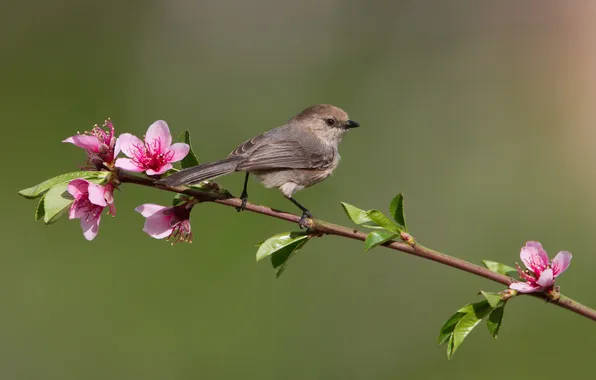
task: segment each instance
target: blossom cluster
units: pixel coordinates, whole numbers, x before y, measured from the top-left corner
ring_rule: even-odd
[[[111,170],[118,168],[137,173],[143,172],[150,176],[159,176],[173,169],[173,163],[180,161],[187,155],[190,149],[189,145],[184,143],[172,143],[172,137],[167,123],[159,119],[148,128],[143,140],[129,133],[123,133],[116,139],[113,123],[109,119],[102,128],[96,125],[91,131],[69,137],[62,142],[73,144],[85,150],[87,154],[86,170]],[[104,185],[95,183],[85,179],[79,178],[69,182],[67,190],[74,199],[68,214],[70,219],[79,219],[84,237],[88,240],[94,239],[98,234],[101,215],[107,206],[110,215],[115,216],[114,191],[118,186],[111,182]],[[151,204],[144,204],[134,209],[146,218],[143,231],[157,239],[169,238],[174,242],[192,240],[190,221],[190,212],[195,202],[185,200],[175,207],[168,207]],[[127,158],[117,158],[121,151]]]

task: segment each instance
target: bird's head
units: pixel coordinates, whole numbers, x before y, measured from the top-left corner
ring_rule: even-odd
[[[294,123],[301,127],[308,128],[320,138],[329,143],[338,143],[348,130],[359,126],[358,122],[351,120],[346,112],[335,106],[327,104],[317,104],[306,109],[291,119],[290,123]]]

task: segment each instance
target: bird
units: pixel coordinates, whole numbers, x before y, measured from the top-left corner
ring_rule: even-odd
[[[172,187],[195,184],[236,172],[245,172],[244,185],[240,198],[242,202],[237,211],[245,210],[248,197],[248,180],[251,173],[258,178],[266,188],[276,188],[303,212],[298,224],[301,228],[308,227],[307,219],[312,218],[312,213],[294,198],[294,194],[298,191],[323,181],[334,172],[340,161],[338,145],[348,130],[361,126],[358,122],[351,120],[346,112],[340,108],[329,104],[317,104],[307,108],[292,118],[285,124],[258,135],[237,146],[225,159],[207,163],[184,169],[159,180],[159,184]]]

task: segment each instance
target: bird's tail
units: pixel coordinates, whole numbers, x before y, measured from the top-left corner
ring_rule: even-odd
[[[229,158],[222,160],[204,164],[185,169],[171,175],[158,181],[159,184],[173,187],[185,184],[194,184],[228,174],[236,171],[236,168],[239,162],[238,158]]]

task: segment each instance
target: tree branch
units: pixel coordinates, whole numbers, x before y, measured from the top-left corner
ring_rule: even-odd
[[[387,248],[399,251],[443,264],[502,284],[508,287],[513,281],[507,276],[496,273],[482,267],[466,261],[425,247],[417,243],[411,245],[403,242],[391,241],[381,245]],[[242,202],[239,198],[234,198],[228,193],[209,192],[194,188],[182,187],[171,187],[158,184],[154,179],[132,175],[122,170],[118,170],[114,173],[119,182],[135,184],[167,191],[189,195],[202,202],[212,202],[227,206],[236,207],[240,206]],[[528,295],[545,300],[549,303],[566,309],[590,319],[596,321],[596,311],[563,295],[555,299],[545,293],[529,293]],[[365,241],[367,235],[355,229],[322,221],[314,218],[310,224],[310,228],[324,234],[337,236],[361,241]],[[298,223],[300,216],[269,208],[265,206],[247,203],[245,210],[291,222]]]

